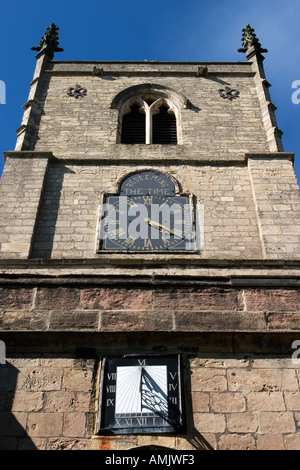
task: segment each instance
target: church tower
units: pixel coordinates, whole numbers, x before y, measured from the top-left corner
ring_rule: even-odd
[[[299,449],[300,442],[297,424],[300,403],[298,350],[300,345],[299,309],[300,207],[299,190],[293,167],[294,154],[284,152],[263,64],[265,50],[248,24],[243,30],[240,62],[103,62],[55,60],[60,51],[57,25],[51,24],[36,48],[36,65],[14,151],[5,151],[5,167],[0,186],[1,223],[0,244],[0,340],[6,351],[6,362],[0,361],[0,447],[4,449],[76,449],[93,450],[166,449],[178,450],[277,449]]]

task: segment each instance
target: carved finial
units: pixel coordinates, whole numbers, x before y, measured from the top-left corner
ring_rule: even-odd
[[[242,48],[238,49],[238,52],[242,52],[247,53],[250,48],[253,47],[255,51],[260,53],[267,52],[268,52],[268,50],[262,48],[260,43],[255,33],[253,28],[251,28],[249,24],[242,29],[243,33],[242,38]]]
[[[40,51],[39,52],[43,50],[46,52],[53,58],[54,54],[54,52],[62,52],[63,48],[58,47],[59,42],[58,31],[59,29],[53,22],[47,29],[39,44],[40,45],[36,47],[32,47],[31,50],[38,51]]]

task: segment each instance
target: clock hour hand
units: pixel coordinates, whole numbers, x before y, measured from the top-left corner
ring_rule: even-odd
[[[154,221],[153,222],[150,218],[146,218],[143,220],[149,224],[149,225],[159,229],[159,230],[163,232],[167,232],[171,234],[176,235],[181,238],[182,238],[182,233],[179,231],[175,229],[170,229]]]

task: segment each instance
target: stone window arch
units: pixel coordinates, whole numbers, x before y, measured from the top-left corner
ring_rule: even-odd
[[[118,124],[117,143],[134,144],[182,144],[181,129],[181,110],[187,108],[187,99],[177,92],[163,86],[149,84],[134,86],[120,92],[113,100],[111,106],[114,109],[118,110]]]
[[[177,123],[178,111],[175,105],[168,99],[161,97],[135,97],[129,99],[122,107],[120,111],[120,118],[119,123],[121,126],[120,132],[121,136],[121,143],[134,144],[138,143],[151,144],[178,144],[177,133]]]

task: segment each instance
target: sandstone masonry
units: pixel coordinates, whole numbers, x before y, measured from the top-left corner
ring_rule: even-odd
[[[39,45],[35,70],[14,150],[5,152],[5,167],[0,186],[0,339],[6,343],[6,365],[0,364],[0,448],[12,450],[34,449],[45,450],[114,450],[167,448],[179,450],[299,450],[300,382],[299,365],[292,358],[294,341],[300,340],[299,311],[300,196],[293,165],[294,155],[284,151],[263,66],[262,49],[252,37],[252,43],[244,46],[247,60],[243,62],[122,62],[56,61],[53,56],[59,49],[54,35],[50,43]],[[98,238],[100,209],[107,195],[117,195],[124,177],[145,170],[156,171],[174,180],[179,192],[194,199],[202,208],[201,248],[195,252],[100,252]],[[183,391],[185,430],[179,433],[136,433],[110,435],[98,432],[97,425],[103,388],[100,379],[105,356],[180,354],[183,364]],[[123,107],[136,96],[160,97],[176,107],[177,144],[121,144]]]

